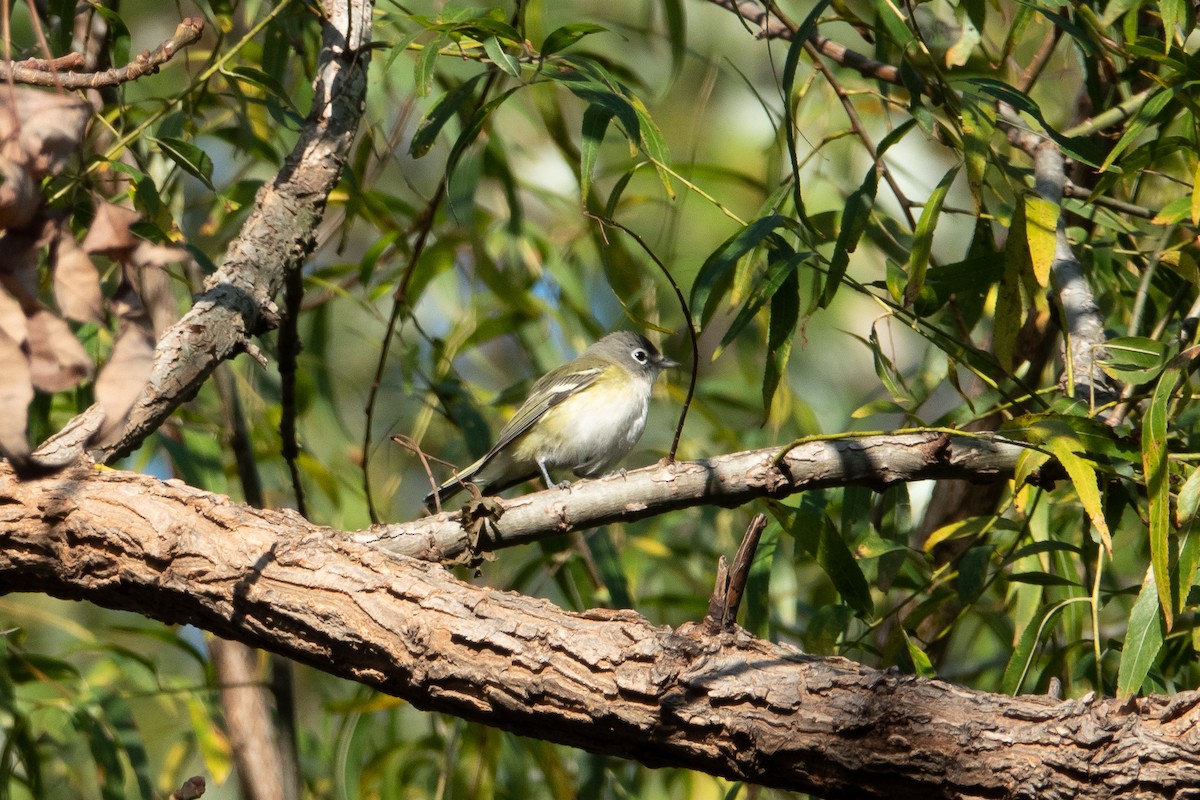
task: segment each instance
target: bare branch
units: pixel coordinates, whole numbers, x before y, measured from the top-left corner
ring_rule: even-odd
[[[549,536],[620,521],[626,522],[655,516],[673,510],[702,505],[737,506],[762,497],[782,497],[812,489],[855,484],[883,488],[894,483],[939,478],[964,478],[988,482],[1009,476],[1025,446],[999,437],[924,432],[850,437],[805,442],[787,450],[780,458],[781,447],[728,454],[698,461],[671,462],[591,480],[578,481],[566,489],[553,489],[498,502],[503,512],[486,526],[480,546],[489,550],[527,543]],[[459,512],[447,512],[408,523],[375,526],[352,535],[359,541],[378,544],[390,550],[431,560],[469,558],[474,541]]]
[[[32,59],[20,62],[0,62],[0,80],[47,87],[59,87],[70,90],[99,88],[119,85],[156,72],[179,51],[199,40],[203,32],[204,21],[198,17],[184,19],[171,37],[165,40],[152,50],[143,52],[126,66],[93,73],[64,72],[60,70],[77,68],[83,64],[83,55],[71,54],[52,60]]]
[[[136,612],[170,623],[190,623],[406,699],[418,708],[441,711],[519,733],[659,766],[684,766],[731,778],[834,798],[1141,798],[1191,796],[1200,789],[1200,745],[1193,733],[1200,720],[1200,692],[1130,701],[1005,696],[967,690],[939,681],[885,673],[839,658],[819,658],[755,639],[739,629],[714,634],[708,625],[656,626],[632,611],[595,610],[570,614],[542,600],[465,584],[439,566],[397,556],[310,525],[294,513],[259,511],[199,490],[126,472],[75,468],[50,478],[21,481],[6,466],[0,469],[0,592],[34,591]]]

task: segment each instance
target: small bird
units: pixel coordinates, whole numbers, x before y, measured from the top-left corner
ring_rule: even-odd
[[[426,506],[433,510],[435,497],[441,504],[463,489],[467,481],[482,483],[491,495],[541,474],[548,488],[554,486],[549,471],[568,468],[580,478],[605,473],[631,450],[644,431],[652,385],[660,372],[679,364],[663,355],[643,336],[630,332],[615,332],[604,337],[574,359],[550,371],[535,383],[530,394],[501,432],[497,441],[486,454],[424,498]]]

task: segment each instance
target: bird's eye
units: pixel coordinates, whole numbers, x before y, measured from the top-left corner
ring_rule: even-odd
[[[635,349],[632,353],[633,359],[638,362],[643,364],[647,362],[648,358],[647,354],[644,350],[640,349]]]

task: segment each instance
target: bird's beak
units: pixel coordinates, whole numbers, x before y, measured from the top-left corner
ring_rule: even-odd
[[[680,366],[680,363],[669,358],[660,355],[656,363],[657,368],[664,370]]]

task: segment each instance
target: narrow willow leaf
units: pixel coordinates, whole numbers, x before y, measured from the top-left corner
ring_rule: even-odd
[[[1105,356],[1097,359],[1098,365],[1110,376],[1125,383],[1137,385],[1153,380],[1164,370],[1170,354],[1167,346],[1163,342],[1145,337],[1116,337],[1105,342]]]
[[[1017,642],[1007,663],[1001,680],[1000,691],[1005,694],[1014,695],[1018,693],[1032,664],[1034,652],[1047,619],[1055,612],[1052,608],[1043,618],[1039,624],[1030,623],[1026,626]]]
[[[693,312],[701,311],[701,323],[706,322],[715,311],[715,302],[720,296],[710,294],[722,278],[729,274],[739,259],[761,244],[772,231],[788,222],[780,215],[770,215],[755,220],[728,238],[712,253],[701,267],[693,284],[690,301]]]
[[[839,532],[827,516],[822,514],[817,549],[813,554],[818,564],[830,579],[843,600],[861,616],[868,618],[874,616],[874,606],[870,594],[869,586],[857,562]]]
[[[664,188],[671,199],[675,199],[675,194],[667,167],[670,162],[670,156],[665,137],[641,101],[634,96],[632,103],[640,123],[639,128],[641,136],[640,142],[646,153],[650,158]]]
[[[591,23],[578,23],[559,27],[550,33],[543,42],[540,53],[544,57],[552,55],[568,48],[586,36],[597,33],[605,32],[609,30],[600,25]]]
[[[790,168],[793,199],[797,215],[805,225],[809,225],[801,190],[802,186],[796,143],[796,124],[792,99],[800,57],[810,37],[815,30],[821,15],[832,0],[819,0],[813,7],[793,36],[785,58],[781,84],[784,94],[784,128]]]
[[[446,123],[472,99],[476,83],[484,76],[480,73],[440,97],[429,110],[419,125],[410,143],[409,152],[415,158],[419,158],[427,153]]]
[[[1151,560],[1158,589],[1159,600],[1167,630],[1171,628],[1175,611],[1171,589],[1172,579],[1170,572],[1170,498],[1166,442],[1168,415],[1168,406],[1179,378],[1179,368],[1173,367],[1164,371],[1157,384],[1143,423],[1142,450],[1143,468],[1147,491]]]
[[[908,281],[905,289],[904,298],[905,305],[911,305],[919,295],[923,287],[931,250],[934,231],[951,184],[957,175],[960,167],[956,165],[947,171],[930,195],[925,204],[915,229],[907,267]]]
[[[1142,588],[1132,609],[1127,623],[1125,639],[1118,668],[1117,685],[1117,698],[1123,699],[1136,695],[1140,690],[1164,642],[1165,629],[1154,572],[1153,567],[1147,571]]]
[[[446,166],[446,173],[451,175],[466,149],[474,142],[494,111],[498,108],[521,87],[513,87],[495,98],[476,111],[456,140],[447,159]]]
[[[995,112],[993,108],[973,101],[965,95],[962,102],[960,124],[964,139],[964,163],[966,170],[968,184],[976,211],[982,208],[982,189],[989,156],[991,152],[990,142],[995,129]]]
[[[1099,533],[1101,541],[1108,555],[1112,557],[1112,538],[1104,516],[1097,471],[1092,465],[1078,454],[1079,442],[1074,437],[1056,436],[1048,440],[1045,445],[1064,468],[1067,473],[1088,517]]]
[[[1176,38],[1176,34],[1186,21],[1187,15],[1185,0],[1160,0],[1159,8],[1164,30],[1163,43],[1163,54],[1168,53]]]
[[[1004,370],[1012,371],[1014,363],[1017,336],[1023,324],[1024,316],[1021,300],[1021,276],[1031,269],[1026,231],[1025,204],[1017,203],[1005,248],[1003,276],[997,290],[995,305],[993,333],[993,352]]]
[[[1098,166],[1099,154],[1095,145],[1083,137],[1067,137],[1047,123],[1039,107],[1028,95],[997,79],[984,77],[968,78],[962,82],[965,88],[979,91],[984,95],[1007,103],[1017,110],[1033,117],[1053,140],[1062,148],[1065,153],[1080,161],[1094,167]]]
[[[1191,198],[1191,221],[1194,226],[1200,223],[1200,162],[1198,162],[1194,172],[1193,183],[1193,188]]]
[[[767,353],[767,360],[762,389],[764,416],[769,415],[772,402],[780,381],[785,374],[799,317],[800,298],[798,272],[794,269],[787,272],[779,289],[771,298]]]
[[[507,74],[515,78],[519,78],[521,71],[520,61],[505,51],[496,36],[489,36],[483,42],[484,49],[491,61],[500,69]]]
[[[582,121],[582,133],[580,153],[580,183],[582,204],[586,207],[600,147],[613,115],[611,109],[593,103],[585,110]]]
[[[1200,465],[1194,469],[1181,488],[1178,495],[1175,519],[1178,526],[1182,527],[1193,521],[1200,503]]]
[[[1168,86],[1147,100],[1127,127],[1124,133],[1108,154],[1098,169],[1102,172],[1107,171],[1113,164],[1119,155],[1139,138],[1146,128],[1174,97],[1175,89]]]
[[[1033,194],[1026,194],[1025,199],[1026,236],[1032,273],[1040,288],[1045,289],[1049,286],[1051,268],[1055,257],[1058,223],[1060,211],[1059,205]]]
[[[740,310],[723,337],[717,350],[719,352],[735,339],[767,302],[771,300],[791,273],[795,273],[809,253],[801,253],[777,254],[773,252],[769,255],[767,272]]]
[[[876,197],[878,176],[873,164],[859,189],[855,190],[846,200],[841,223],[820,303],[821,308],[827,307],[835,295],[847,270],[850,254],[854,252],[869,222],[870,213]]]
[[[206,152],[191,143],[180,139],[169,137],[150,140],[157,144],[161,152],[190,174],[197,178],[207,187],[215,191],[212,181],[213,162]]]
[[[936,673],[928,656],[924,651],[909,635],[901,626],[900,631],[903,637],[907,652],[912,663],[916,674],[921,677],[932,678],[936,677]]]

